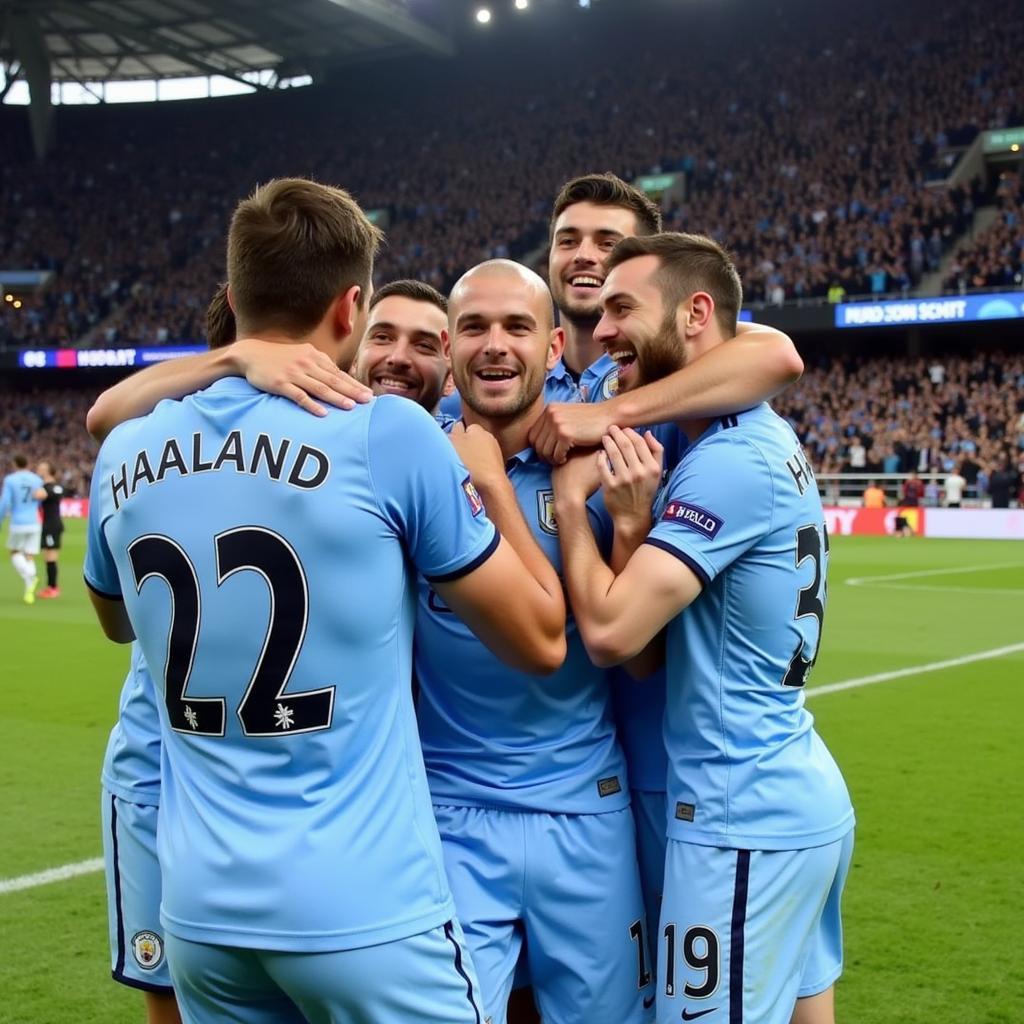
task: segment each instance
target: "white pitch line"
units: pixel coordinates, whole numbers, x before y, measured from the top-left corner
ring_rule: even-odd
[[[1024,569],[1024,565],[1000,563],[984,565],[924,570],[892,574],[848,578],[844,583],[853,586],[871,585],[890,581],[959,574],[966,574],[991,570]]]
[[[878,583],[869,585],[874,589],[883,589],[895,591],[906,591],[918,593],[925,592],[948,594],[996,595],[1002,596],[1024,594],[1024,589],[1018,588],[995,588],[953,587],[891,583]],[[861,584],[865,586],[870,584]]]
[[[14,892],[33,888],[47,884],[97,872],[103,870],[104,862],[102,858],[93,858],[27,875],[0,880],[0,894]]]
[[[1024,642],[955,658],[852,679],[809,689],[805,692],[808,698],[932,672],[985,660],[989,660],[1024,651]],[[47,884],[101,871],[104,865],[102,857],[69,864],[29,875],[0,880],[0,894],[26,890]]]
[[[861,687],[893,680],[942,670],[982,661],[989,660],[1024,651],[1024,643],[1018,643],[955,658],[857,678],[817,687],[808,688],[806,692],[807,698]]]

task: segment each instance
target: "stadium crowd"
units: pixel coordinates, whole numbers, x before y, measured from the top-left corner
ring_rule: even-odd
[[[959,247],[945,283],[946,287],[963,291],[974,288],[1016,288],[1024,284],[1024,182],[1018,174],[1005,174],[996,188],[998,213],[992,224],[971,241]]]
[[[962,474],[970,496],[997,498],[1005,492],[1011,501],[1021,499],[1021,475],[1024,470],[1024,359],[1019,355],[994,354],[942,359],[848,358],[807,370],[800,381],[776,400],[775,409],[790,420],[818,473],[901,474]]]
[[[49,389],[23,392],[3,392],[0,404],[0,448],[8,459],[18,454],[24,454],[33,468],[41,459],[51,461],[55,468],[57,481],[63,485],[68,496],[87,496],[96,454],[98,447],[85,430],[85,417],[95,395],[79,389]]]
[[[818,475],[839,473],[947,475],[958,470],[966,480],[968,497],[993,498],[992,478],[1003,472],[1011,476],[999,486],[1024,505],[1024,356],[999,354],[908,360],[893,358],[847,358],[807,368],[801,380],[775,400],[775,409],[792,423]],[[0,451],[26,453],[32,463],[51,458],[58,467],[58,478],[71,494],[87,495],[97,446],[84,430],[85,415],[94,396],[90,392],[62,389],[4,395],[0,417]]]
[[[973,5],[958,0],[938,12],[920,0],[893,9],[877,0],[840,12],[807,1],[780,11],[753,9],[739,46],[732,21],[709,14],[702,46],[681,63],[674,35],[659,38],[640,23],[609,38],[588,35],[587,19],[578,19],[577,37],[533,40],[529,76],[524,76],[519,46],[466,55],[449,65],[371,66],[357,78],[306,91],[152,110],[60,110],[57,149],[43,166],[31,165],[22,111],[2,110],[0,146],[10,156],[0,167],[0,247],[5,265],[53,270],[55,281],[18,311],[0,307],[0,344],[49,345],[89,339],[107,346],[200,338],[202,311],[222,272],[224,232],[230,207],[259,181],[296,172],[341,182],[389,220],[387,249],[377,268],[380,281],[414,275],[445,290],[465,267],[490,256],[524,257],[544,243],[550,201],[558,184],[583,169],[608,168],[628,178],[651,171],[680,171],[688,182],[688,197],[670,208],[667,227],[707,232],[735,249],[749,300],[775,302],[841,290],[847,294],[899,292],[932,271],[987,197],[982,186],[934,191],[923,183],[937,156],[988,128],[1024,122],[1024,98],[1017,83],[1017,55],[1024,44],[1024,15],[1009,9],[997,19],[978,19]],[[876,20],[884,6],[889,32],[880,39]],[[480,61],[486,61],[488,89],[479,89]],[[239,122],[259,123],[259,132],[236,132]],[[614,77],[600,70],[614,61]],[[456,100],[474,94],[472,107]]]

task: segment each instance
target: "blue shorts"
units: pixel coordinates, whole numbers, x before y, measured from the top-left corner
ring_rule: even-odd
[[[483,1024],[476,978],[458,923],[453,920],[440,927],[393,942],[332,952],[269,951],[197,943],[168,934],[167,943],[178,1000],[184,1024],[331,1024],[335,1022],[372,1022],[378,1024]]]
[[[496,1024],[506,1024],[506,1008],[523,942],[536,1003],[545,1024],[645,1024],[653,1019],[654,989],[652,968],[643,933],[643,905],[636,856],[634,824],[630,809],[598,814],[568,815],[465,807],[435,806],[448,878],[470,950],[480,978],[485,1014]]]
[[[840,902],[853,851],[853,831],[826,846],[794,851],[748,851],[701,846],[672,840],[668,843],[659,950],[658,1023],[667,1024],[700,1018],[702,1024],[732,1024],[755,1021],[759,1024],[789,1024],[797,999],[825,991],[840,977],[843,962]]]
[[[631,801],[636,830],[638,859],[646,916],[648,947],[656,965],[659,945],[657,940],[664,879],[667,836],[667,795],[665,791],[660,792],[631,790]]]
[[[172,992],[165,951],[165,936],[160,922],[161,876],[156,847],[158,806],[127,802],[103,788],[101,806],[112,972],[113,978],[120,983],[147,991],[166,993]]]

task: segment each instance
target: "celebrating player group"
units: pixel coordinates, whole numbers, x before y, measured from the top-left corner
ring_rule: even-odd
[[[89,413],[89,428],[103,443],[93,477],[85,577],[104,634],[134,646],[103,768],[102,809],[113,977],[144,991],[149,1021],[207,1024],[521,1024],[539,1014],[545,1024],[834,1024],[833,985],[843,969],[840,901],[852,854],[854,815],[844,781],[804,705],[803,687],[818,653],[825,613],[828,540],[814,475],[791,428],[766,403],[803,370],[790,340],[772,329],[739,322],[742,286],[727,252],[707,237],[662,232],[658,206],[612,174],[593,174],[566,183],[552,207],[548,280],[508,259],[468,267],[447,298],[420,281],[371,285],[379,232],[345,191],[302,179],[272,180],[237,205],[228,237],[227,279],[208,310],[210,353],[151,367],[103,393]]]

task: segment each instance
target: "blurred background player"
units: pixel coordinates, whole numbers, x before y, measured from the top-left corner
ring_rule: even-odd
[[[26,604],[34,603],[37,584],[37,572],[35,558],[40,550],[42,527],[39,518],[40,494],[44,480],[39,475],[27,469],[28,461],[24,455],[18,454],[13,457],[13,471],[5,477],[0,494],[0,525],[9,514],[10,520],[7,543],[12,565],[24,584],[23,599]]]
[[[476,1021],[475,981],[452,914],[415,737],[408,687],[412,622],[405,610],[410,558],[506,658],[542,672],[564,656],[564,613],[548,616],[533,597],[537,583],[488,521],[447,441],[413,404],[381,399],[346,416],[309,417],[235,378],[125,425],[104,444],[94,482],[87,573],[100,622],[111,639],[129,640],[136,624],[148,663],[162,665],[164,695],[160,851],[163,920],[175,989],[186,1016],[201,1020],[296,1021],[343,1015],[343,1004],[374,1020]],[[263,187],[238,207],[229,240],[229,270],[239,327],[288,342],[302,338],[347,366],[366,322],[360,296],[367,290],[377,233],[345,192],[303,181],[282,179]],[[238,642],[267,611],[271,599],[267,636],[251,650],[256,674],[246,683]],[[372,578],[377,601],[332,602],[340,579],[362,594]],[[499,581],[517,591],[513,614],[490,599]],[[199,502],[208,511],[201,521],[174,511]],[[424,460],[393,459],[391,453],[414,448]],[[228,692],[222,697],[187,694],[191,680],[200,691]],[[162,467],[159,491],[143,466]],[[134,468],[126,491],[118,482],[129,461]],[[172,623],[163,596],[168,586],[175,598]],[[236,787],[239,759],[246,761],[244,789]],[[351,667],[337,684],[331,664]],[[188,454],[167,438],[188,437]]]
[[[619,575],[603,563],[587,525],[585,497],[599,479],[608,479],[617,459],[628,459],[632,440],[614,427],[601,456],[574,459],[555,475],[556,504],[568,589],[589,652],[603,665],[635,658],[667,626],[667,694],[665,728],[669,757],[670,826],[661,921],[658,998],[658,1024],[701,1018],[709,1024],[833,1024],[833,984],[842,971],[841,895],[852,853],[854,815],[842,775],[814,728],[801,691],[816,657],[822,629],[828,547],[822,507],[812,472],[792,429],[764,403],[737,415],[682,421],[690,446],[658,499],[654,529]],[[688,362],[732,337],[743,292],[729,256],[709,238],[669,234],[620,242],[609,262],[597,335],[608,350],[633,352],[629,373],[647,378]]]
[[[503,666],[472,634],[426,579],[421,581],[416,633],[416,674],[420,687],[418,713],[425,763],[456,906],[480,977],[486,1014],[496,1024],[506,1024],[506,1006],[523,945],[541,1017],[549,1024],[626,1024],[648,1020],[654,999],[652,974],[642,930],[643,909],[624,761],[611,715],[607,674],[589,661],[571,619],[567,628],[568,656],[558,673],[543,679]],[[528,445],[527,433],[543,408],[546,376],[562,352],[562,333],[554,327],[550,293],[538,275],[511,261],[490,261],[465,273],[449,298],[452,367],[466,423],[483,427],[497,439],[504,462],[496,467],[502,484],[511,484],[530,538],[547,560],[555,587],[560,559],[552,507],[551,470]],[[598,500],[589,511],[589,522],[611,548],[611,523]]]
[[[42,528],[41,543],[47,576],[47,585],[38,594],[39,598],[50,599],[60,597],[58,569],[58,561],[64,527],[61,515],[61,502],[65,494],[65,487],[56,480],[53,463],[45,460],[37,464],[36,471],[43,481],[43,486],[35,495],[39,498],[42,517]]]

